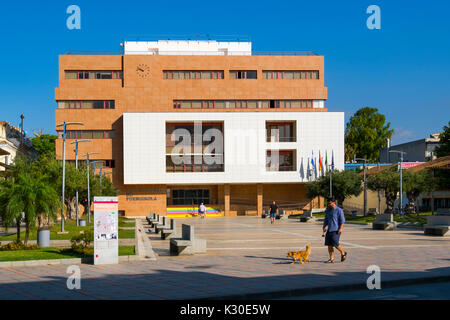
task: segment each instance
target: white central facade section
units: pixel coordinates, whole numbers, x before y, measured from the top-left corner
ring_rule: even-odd
[[[230,183],[291,183],[308,182],[307,173],[308,167],[312,170],[311,159],[314,155],[318,172],[319,152],[322,158],[322,164],[325,165],[325,154],[330,165],[334,153],[335,170],[344,170],[344,112],[203,112],[181,113],[171,112],[169,113],[123,113],[124,184],[130,185],[139,184],[207,184]],[[224,172],[166,172],[166,123],[183,122],[195,122],[193,121],[214,122],[222,122],[224,134]],[[266,158],[267,150],[295,150],[295,171],[266,171]],[[277,121],[295,121],[295,132],[296,142],[267,142],[266,131],[266,122],[275,122]]]
[[[220,42],[212,40],[205,41],[179,40],[161,40],[157,41],[128,41],[124,42],[124,53],[127,55],[184,55],[251,55],[252,51],[252,47],[251,42]]]

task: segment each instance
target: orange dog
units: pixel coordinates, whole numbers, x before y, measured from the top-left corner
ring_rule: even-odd
[[[292,258],[293,259],[292,264],[297,260],[301,263],[304,264],[305,261],[310,262],[309,257],[309,256],[311,253],[311,248],[308,244],[306,247],[306,250],[302,251],[296,251],[298,252],[293,251],[289,251],[287,256]]]

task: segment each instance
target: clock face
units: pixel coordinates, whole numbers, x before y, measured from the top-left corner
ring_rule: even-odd
[[[138,77],[142,78],[146,78],[148,77],[150,73],[149,70],[149,66],[145,64],[138,64],[136,70]]]

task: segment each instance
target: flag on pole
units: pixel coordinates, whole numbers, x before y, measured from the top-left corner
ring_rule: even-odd
[[[311,176],[311,171],[309,159],[308,157],[307,166],[307,179],[310,180]]]
[[[331,167],[333,171],[334,169],[334,150],[332,150],[332,158]]]
[[[321,154],[319,150],[319,174],[323,175],[323,167],[321,158]]]
[[[318,159],[314,158],[314,171],[316,181],[318,177],[317,166],[317,160]]]
[[[312,169],[315,170],[314,155],[312,150],[312,156],[311,161]]]
[[[300,172],[300,176],[302,180],[303,181],[305,177],[303,163],[303,156],[301,159]]]
[[[327,151],[326,151],[325,166],[325,172],[328,173],[328,164],[327,155]]]

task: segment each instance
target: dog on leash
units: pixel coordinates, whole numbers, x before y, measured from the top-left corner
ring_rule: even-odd
[[[300,251],[290,251],[288,252],[287,257],[289,257],[293,259],[292,264],[294,264],[297,259],[302,265],[306,260],[309,264],[309,261],[310,263],[309,256],[311,253],[311,248],[308,244],[306,247],[306,250]]]

